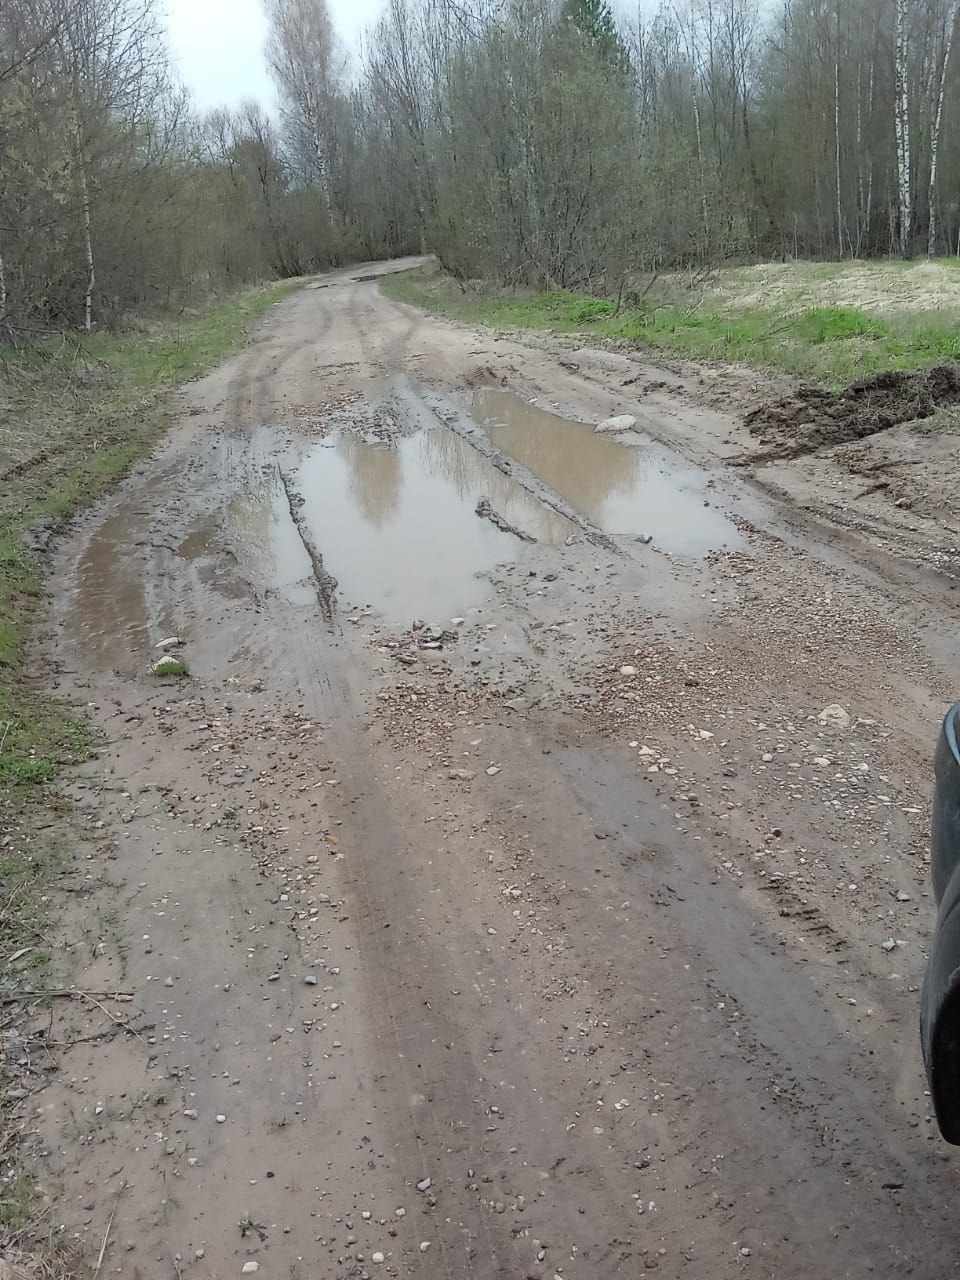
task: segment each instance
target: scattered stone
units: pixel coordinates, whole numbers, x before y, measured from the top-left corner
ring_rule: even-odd
[[[617,434],[631,430],[638,424],[635,416],[627,414],[613,416],[602,421],[596,426],[595,431],[601,434]]]
[[[307,974],[304,978],[304,982],[306,985],[313,986],[317,985],[318,981],[317,977],[312,974]]]
[[[259,1264],[255,1261],[252,1260],[247,1262],[242,1266],[241,1273],[245,1275],[257,1273],[259,1270]]]
[[[424,1240],[420,1243],[419,1248],[420,1253],[426,1253],[430,1248],[432,1242]]]
[[[830,704],[819,713],[818,720],[821,725],[841,729],[845,729],[850,726],[851,720],[849,713],[839,704]]]
[[[432,1187],[432,1180],[430,1177],[426,1177],[416,1183],[416,1189],[420,1192],[426,1192]]]
[[[225,1123],[226,1119],[225,1114],[217,1114],[215,1118],[217,1123],[221,1124]]]
[[[471,780],[476,776],[475,771],[466,769],[453,769],[448,772],[448,777],[452,780],[462,781],[466,782]]]
[[[186,1108],[182,1114],[186,1117],[192,1119],[198,1119],[198,1111],[193,1108]]]
[[[183,637],[175,636],[171,636],[160,641],[154,646],[156,649],[166,651],[184,645],[186,642]]]
[[[487,776],[495,776],[501,772],[501,770],[499,766],[492,765],[486,769]]]
[[[619,670],[620,675],[627,677],[631,677],[637,675],[637,667],[627,664],[622,666]]]
[[[374,1251],[371,1256],[371,1259],[374,1264],[382,1264],[385,1260],[385,1256],[383,1252],[379,1251]]]

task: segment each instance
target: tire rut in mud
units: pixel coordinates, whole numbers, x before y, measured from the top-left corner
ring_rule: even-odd
[[[960,404],[960,367],[944,364],[921,372],[884,371],[853,383],[838,393],[816,387],[804,387],[774,402],[762,405],[745,416],[744,423],[762,446],[748,461],[792,460],[817,451],[868,437],[907,422],[929,418],[939,407]]]
[[[518,527],[513,525],[494,509],[487,497],[482,497],[476,505],[475,514],[480,518],[487,519],[498,529],[528,543],[536,543],[536,538]]]
[[[314,544],[301,515],[301,509],[304,504],[304,499],[294,492],[285,474],[278,464],[277,472],[287,500],[290,516],[310,561],[317,589],[317,597],[322,616],[325,622],[332,625],[336,609],[336,593],[338,585],[338,580],[324,568],[322,556]]]

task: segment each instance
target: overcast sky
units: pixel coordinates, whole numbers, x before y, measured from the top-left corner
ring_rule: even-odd
[[[266,29],[261,0],[165,0],[171,49],[182,78],[192,94],[197,107],[204,111],[220,105],[235,106],[243,99],[252,97],[270,105],[275,99],[263,58]],[[383,0],[329,0],[331,14],[340,37],[349,48],[356,48],[361,31],[380,14]]]

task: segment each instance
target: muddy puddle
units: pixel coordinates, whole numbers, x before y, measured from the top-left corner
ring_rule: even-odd
[[[324,568],[338,580],[341,600],[354,606],[370,606],[391,621],[407,624],[415,618],[438,620],[463,613],[482,602],[488,589],[482,575],[522,555],[523,542],[476,515],[477,504],[485,497],[500,516],[538,542],[556,545],[570,537],[572,526],[499,471],[454,433],[436,427],[385,445],[371,444],[345,432],[310,451],[291,481],[304,502],[298,516],[323,559]]]
[[[227,504],[223,512],[201,519],[178,545],[177,552],[183,561],[205,560],[216,556],[224,547],[228,548],[243,578],[262,594],[275,593],[290,604],[309,605],[316,601],[317,595],[309,556],[290,517],[286,495],[278,473],[270,473],[260,493],[240,495]],[[226,579],[219,573],[204,576],[204,580],[214,582],[222,592],[226,587]]]
[[[504,453],[516,460],[605,533],[624,536],[651,536],[658,548],[675,554],[701,555],[710,550],[740,547],[742,539],[733,521],[714,505],[709,473],[684,466],[653,444],[631,445],[597,433],[592,425],[568,419],[532,405],[511,392],[498,389],[482,389],[471,398],[471,415],[486,427],[493,443]]]

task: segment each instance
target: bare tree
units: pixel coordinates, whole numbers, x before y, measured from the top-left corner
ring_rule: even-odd
[[[912,187],[910,133],[908,51],[906,27],[907,13],[907,0],[896,0],[896,40],[895,63],[896,90],[895,105],[895,130],[897,149],[897,185],[899,206],[898,211],[898,246],[901,256],[906,257],[910,249],[912,217]]]
[[[945,15],[942,33],[942,46],[939,63],[939,71],[930,127],[930,158],[928,194],[929,214],[927,254],[929,258],[935,255],[938,241],[937,188],[939,149],[947,75],[951,54],[957,14],[960,4],[952,0]]]

